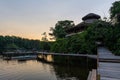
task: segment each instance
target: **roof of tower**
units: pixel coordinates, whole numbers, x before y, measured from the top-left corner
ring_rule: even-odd
[[[93,19],[99,19],[101,17],[99,15],[92,13],[90,13],[88,14],[82,18],[82,20]]]

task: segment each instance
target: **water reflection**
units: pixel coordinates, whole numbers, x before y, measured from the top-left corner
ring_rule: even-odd
[[[19,65],[20,64],[27,63],[27,60],[18,60]]]
[[[14,60],[10,61],[6,61],[0,60],[0,80],[57,80],[57,79],[54,73],[53,68],[51,65],[43,63],[37,62],[39,61],[33,60],[25,61],[24,63],[20,63],[17,61],[12,61]]]
[[[60,65],[62,66],[54,66],[54,69],[58,79],[68,79],[81,80],[86,80],[87,74],[86,76],[87,71],[86,68],[81,68],[76,66],[72,67],[74,66],[64,66]]]
[[[51,64],[53,66],[56,76],[58,80],[87,80],[87,78],[89,70],[94,69],[92,68],[96,68],[97,64],[96,66],[96,60],[89,59],[86,57],[80,57],[66,56],[62,56],[44,55],[41,56],[42,55],[38,55],[40,56],[40,62],[41,61],[44,63],[53,62],[54,64],[55,65]],[[50,57],[50,61],[49,59]]]
[[[53,57],[52,55],[38,55],[39,60],[44,61],[50,62],[54,62]]]
[[[44,56],[47,61],[48,59],[48,62],[53,62],[56,64],[50,63],[46,63],[46,61],[44,60],[41,61],[40,59],[34,60],[27,60],[23,61],[13,60],[3,60],[1,57],[0,62],[0,80],[86,80],[87,78],[88,72],[89,70],[87,66],[88,64],[86,63],[86,58],[82,58],[70,57],[65,56],[67,57],[55,56],[49,55],[47,56],[48,55]],[[81,60],[85,60],[85,61],[81,61]],[[84,66],[81,64],[85,64]],[[56,63],[55,61],[56,59]],[[79,66],[78,64],[79,62]]]

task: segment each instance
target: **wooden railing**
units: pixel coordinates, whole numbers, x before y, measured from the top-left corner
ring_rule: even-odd
[[[88,76],[87,80],[97,80],[97,73],[96,69],[92,69],[92,71],[90,71]]]

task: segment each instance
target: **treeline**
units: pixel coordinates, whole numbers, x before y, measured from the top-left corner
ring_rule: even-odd
[[[0,36],[0,52],[6,51],[19,50],[35,50],[44,51],[42,50],[47,51],[51,50],[50,49],[50,44],[53,42],[46,42],[38,40],[27,39],[19,37],[13,36]]]

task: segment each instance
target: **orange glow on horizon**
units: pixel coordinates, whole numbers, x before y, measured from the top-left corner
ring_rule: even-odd
[[[41,34],[44,32],[47,32],[48,34],[49,30],[50,27],[48,27],[51,23],[44,24],[40,24],[40,22],[38,25],[37,21],[35,24],[31,23],[25,23],[14,21],[8,21],[4,22],[4,20],[0,25],[0,26],[4,26],[2,27],[1,27],[0,31],[0,35],[7,36],[15,36],[23,38],[34,39],[34,40],[38,39],[36,40],[41,40],[42,36]],[[45,27],[40,27],[42,26],[47,26]],[[49,37],[51,36],[47,35],[49,39]]]

